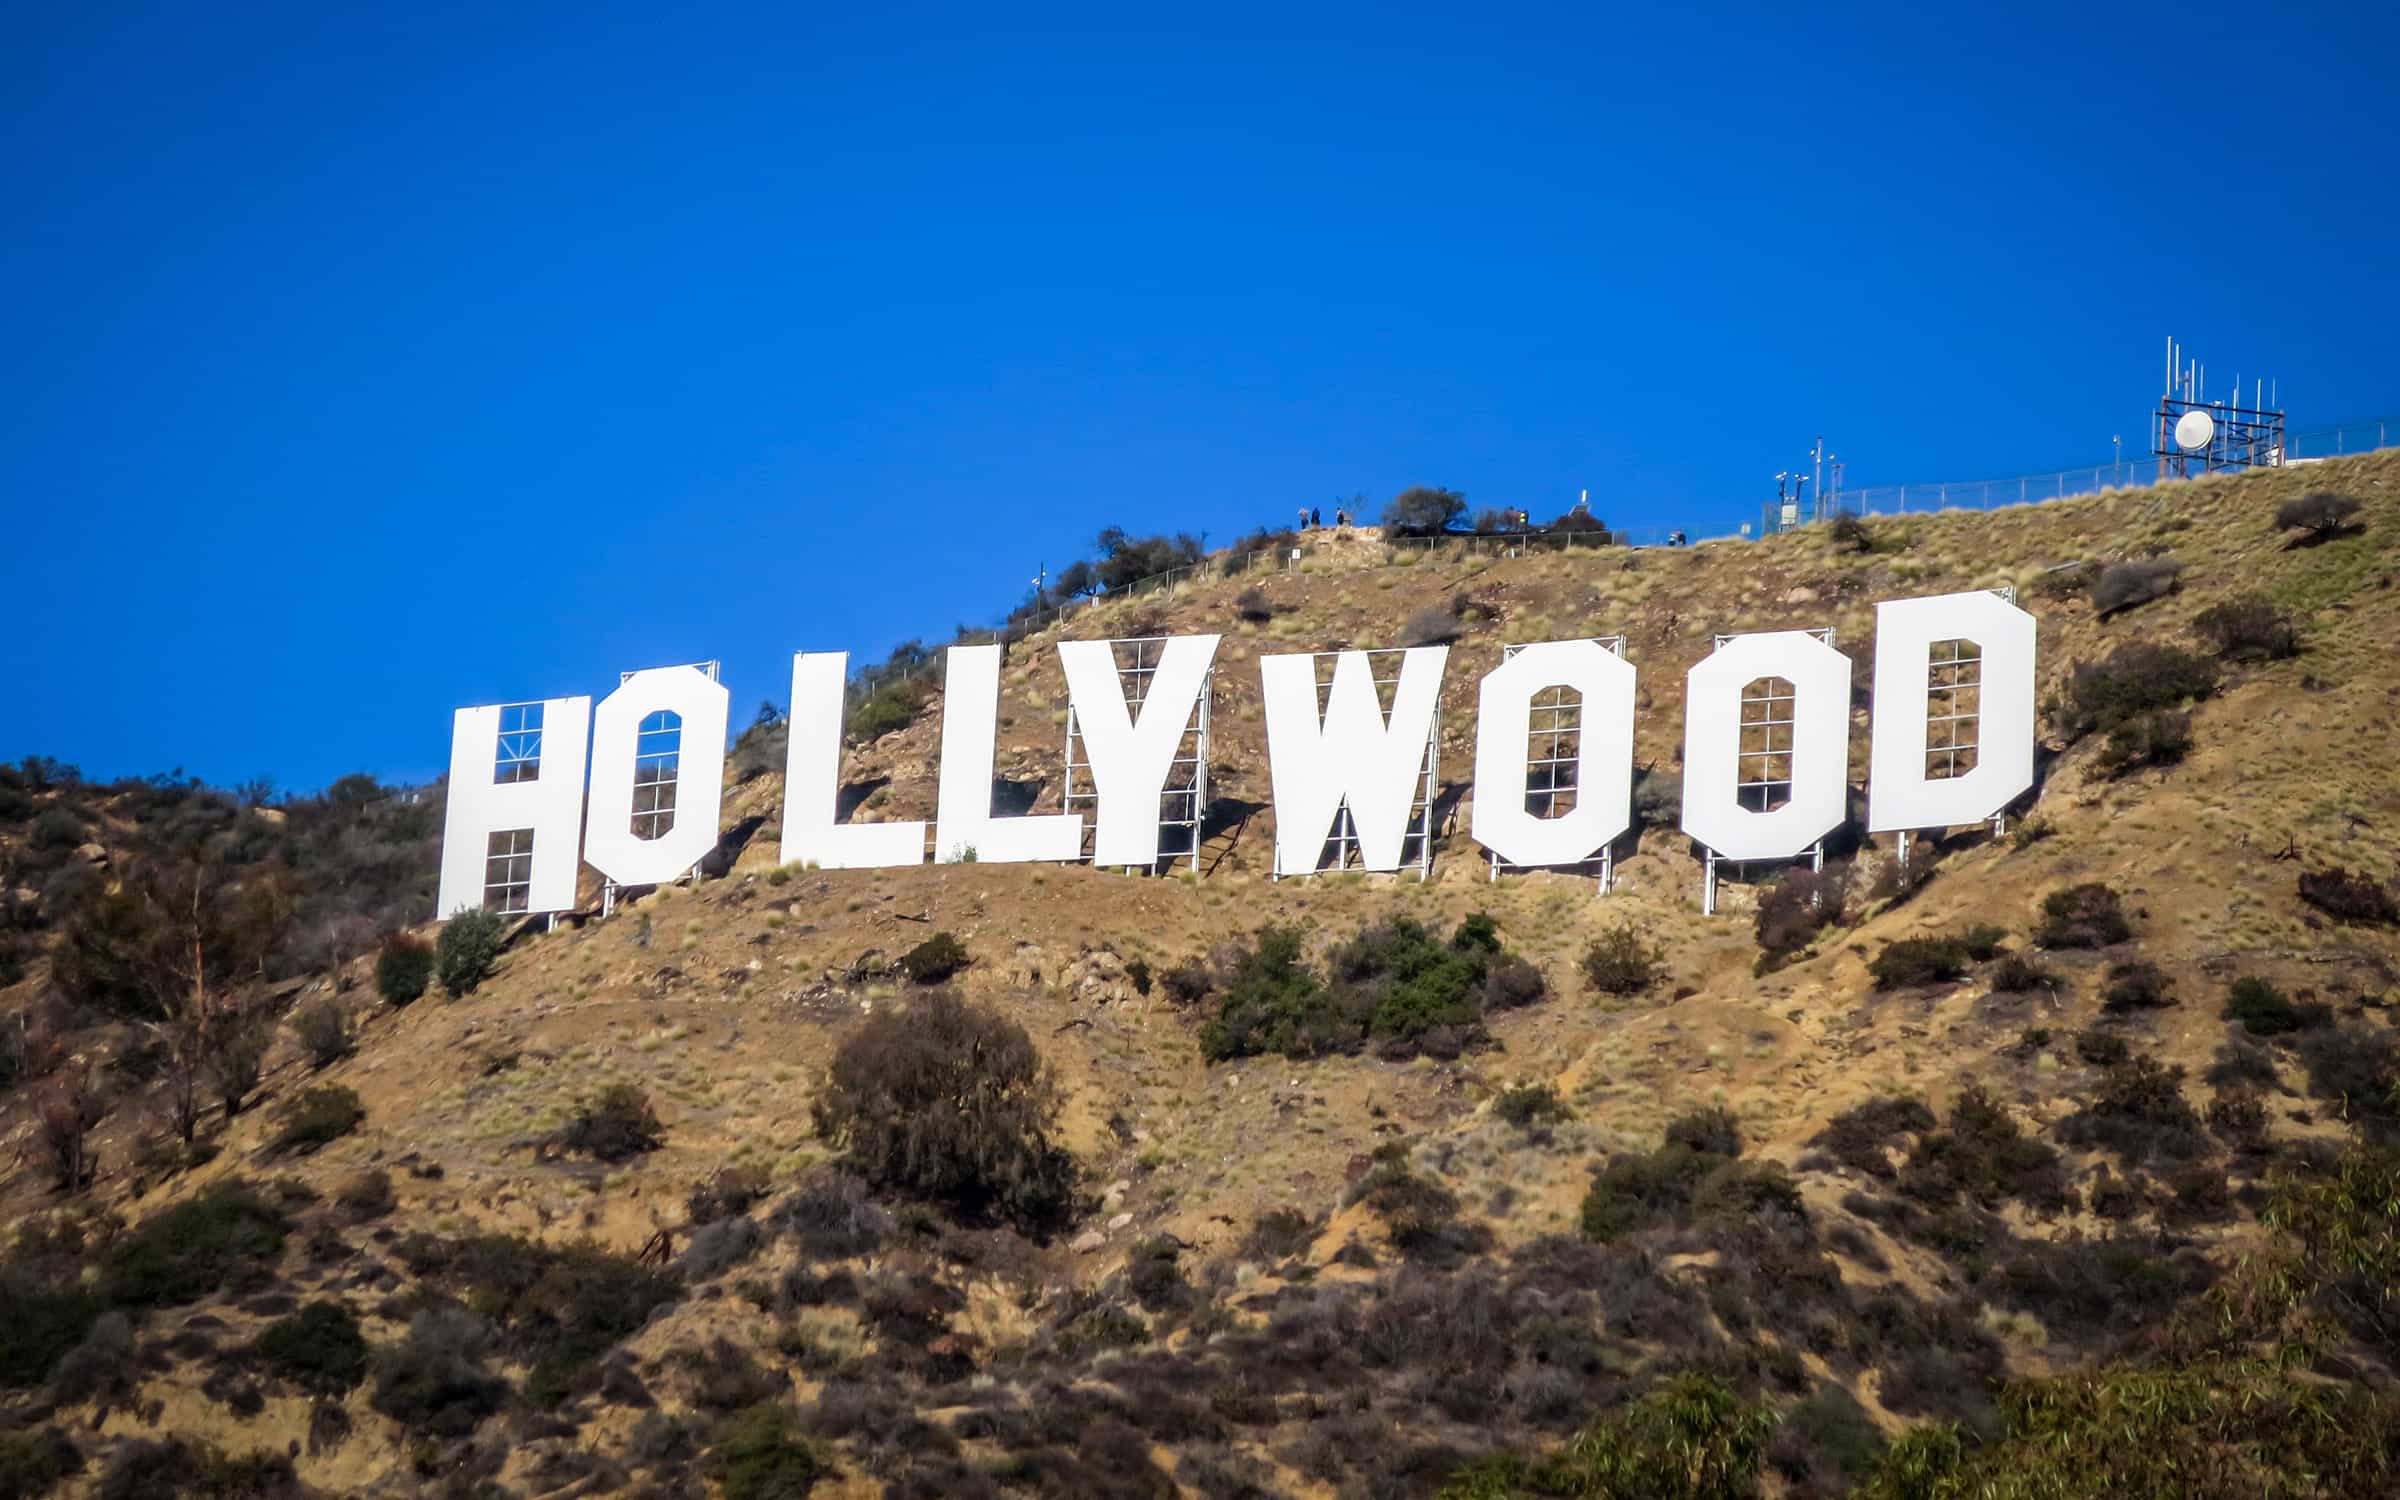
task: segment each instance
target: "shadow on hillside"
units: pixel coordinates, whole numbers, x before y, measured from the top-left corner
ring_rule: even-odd
[[[2286,541],[2281,549],[2286,552],[2317,547],[2339,539],[2364,536],[2367,530],[2366,524],[2361,523],[2341,526],[2328,531],[2307,531]]]
[[[842,784],[838,789],[834,817],[836,823],[845,823],[869,799],[891,783],[892,777],[880,776]]]

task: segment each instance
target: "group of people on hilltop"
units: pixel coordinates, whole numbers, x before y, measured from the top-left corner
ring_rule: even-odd
[[[1323,529],[1324,525],[1320,507],[1299,507],[1299,530]],[[1335,513],[1335,527],[1346,530],[1352,523],[1351,512],[1338,507]]]

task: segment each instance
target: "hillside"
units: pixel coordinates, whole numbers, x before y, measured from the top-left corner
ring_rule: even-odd
[[[266,1054],[256,1102],[174,1149],[151,1029],[62,985],[70,912],[172,853],[152,800],[18,775],[0,815],[0,858],[87,866],[91,880],[13,890],[1,1001],[21,1040],[0,1107],[0,1211],[15,1228],[0,1325],[28,1332],[7,1368],[0,1494],[334,1494],[1122,1495],[1909,1494],[1898,1454],[1957,1484],[2036,1469],[2037,1411],[2086,1441],[2123,1407],[2154,1427],[2039,1493],[2381,1494],[2399,1473],[2400,1266],[2388,1146],[2400,1121],[2391,882],[2400,870],[2400,781],[2382,754],[2400,698],[2400,452],[1986,513],[1873,520],[1855,543],[1818,527],[1757,542],[1513,556],[1390,549],[1371,531],[1326,538],[1297,565],[1100,602],[1009,647],[996,769],[1056,809],[1066,697],[1055,641],[1220,631],[1205,878],[974,864],[863,872],[776,869],[781,749],[764,729],[735,753],[724,822],[752,828],[725,875],[514,940],[471,994],[378,1000],[372,940],[433,867],[420,816],[231,805],[204,837],[371,851],[375,898],[337,902],[343,855],[285,859],[317,943],[279,936],[232,985],[291,1017],[330,999],[356,1026],[355,1049],[319,1068],[288,1026]],[[1668,819],[1629,842],[1610,895],[1566,874],[1490,875],[1465,833],[1475,682],[1509,642],[1621,633],[1641,676],[1636,764],[1674,772],[1685,672],[1719,632],[1832,626],[1845,650],[1869,650],[1876,601],[2006,583],[2040,620],[2044,769],[2006,837],[1959,829],[1893,870],[1889,844],[1840,848],[1824,926],[1762,954],[1766,869],[1699,914],[1700,862]],[[1037,1232],[855,1182],[814,1120],[837,1047],[882,1015],[935,1004],[892,960],[942,931],[972,960],[945,987],[1020,1024],[1055,1076],[1081,1201]],[[1431,879],[1345,874],[1272,882],[1258,655],[1398,643],[1412,616],[1449,603],[1459,614],[1441,719],[1446,818]],[[1256,934],[1288,925],[1327,993],[1388,983],[1403,916],[1441,945],[1480,912],[1501,944],[1476,979],[1523,958],[1543,983],[1401,1045],[1225,1056],[1224,1000],[1265,973]],[[2262,599],[2297,627],[2297,655],[2218,662],[2182,755],[2111,775],[2107,732],[2074,733],[2075,672],[2134,642],[2206,650],[2194,622],[2237,599]],[[860,819],[931,816],[939,738],[938,694],[906,727],[846,751]],[[62,1193],[41,1135],[62,1079],[91,1077],[95,1174]],[[592,1152],[570,1127],[615,1083],[648,1096],[656,1148]],[[2162,556],[2182,565],[2174,592],[2101,618],[2083,565]],[[2036,942],[2062,890],[2114,892],[2130,933],[2092,947]],[[1586,950],[1625,927],[1662,972],[1615,995],[1586,981]],[[2363,501],[2356,525],[2320,541],[2274,528],[2280,503],[2326,489]],[[347,1088],[364,1115],[320,1145],[287,1140],[304,1093]],[[1683,1487],[1636,1488],[1607,1464],[1695,1450]],[[1914,973],[1886,954],[1997,928]],[[297,1309],[322,1306],[305,1358],[279,1358]],[[1864,707],[1853,715],[1852,782],[1867,765]]]

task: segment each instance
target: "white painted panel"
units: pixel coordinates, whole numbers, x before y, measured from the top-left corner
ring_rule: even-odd
[[[587,695],[544,700],[539,774],[533,779],[500,784],[494,781],[502,708],[497,706],[461,708],[455,712],[436,916],[442,918],[483,905],[488,837],[495,832],[530,828],[534,832],[528,905],[531,912],[565,911],[574,908],[592,701]]]
[[[1974,824],[1992,817],[2033,784],[2035,737],[2036,621],[2029,613],[1988,590],[1879,603],[1868,811],[1870,833]],[[1960,778],[1928,779],[1926,767],[1930,649],[1936,641],[1971,639],[1981,650],[1978,718],[1973,727],[1978,759],[1975,769]]]
[[[1209,634],[1166,640],[1137,717],[1127,706],[1112,646],[1106,641],[1061,641],[1058,650],[1097,798],[1094,820],[1094,864],[1148,866],[1158,858],[1160,800],[1173,759],[1190,725],[1221,636]]]
[[[1682,829],[1724,858],[1740,860],[1783,858],[1800,854],[1842,823],[1847,813],[1847,730],[1851,664],[1844,654],[1804,631],[1745,634],[1729,641],[1696,664],[1687,675]],[[1741,807],[1737,793],[1741,695],[1747,683],[1774,676],[1790,681],[1796,693],[1791,758],[1792,796],[1784,806],[1765,813]]]
[[[1413,801],[1419,793],[1426,750],[1431,737],[1447,646],[1405,650],[1388,724],[1379,705],[1368,652],[1351,650],[1338,655],[1326,711],[1319,719],[1314,658],[1305,654],[1262,657],[1260,663],[1276,824],[1276,868],[1288,874],[1314,870],[1339,808],[1349,804],[1364,866],[1371,870],[1399,869]]]
[[[1472,836],[1504,861],[1521,866],[1574,865],[1593,857],[1631,824],[1632,734],[1636,675],[1634,667],[1598,642],[1586,639],[1528,644],[1483,678],[1479,689]],[[1533,696],[1550,687],[1572,688],[1581,698],[1574,808],[1557,817],[1538,817],[1526,809],[1528,751]]]
[[[594,710],[591,786],[586,823],[586,859],[620,886],[653,885],[680,879],[718,843],[729,698],[726,688],[698,668],[686,665],[634,672]],[[682,718],[673,826],[656,839],[637,838],[631,830],[639,731],[642,720],[661,711],[672,711]]]
[[[1001,647],[997,645],[951,646],[946,653],[936,841],[939,861],[959,862],[971,851],[978,862],[1077,861],[1081,856],[1082,816],[1064,813],[1010,817],[994,817],[992,799]]]
[[[836,820],[845,711],[846,652],[795,653],[793,659],[780,856],[784,864],[809,862],[826,869],[904,866],[923,863],[926,825],[922,820],[844,825]]]

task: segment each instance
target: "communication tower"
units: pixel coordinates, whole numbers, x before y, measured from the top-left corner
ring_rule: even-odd
[[[2171,336],[2166,343],[2166,385],[2153,416],[2153,449],[2161,478],[2260,467],[2279,467],[2285,462],[2285,414],[2278,405],[2271,382],[2254,380],[2252,402],[2246,406],[2240,402],[2240,382],[2237,375],[2230,400],[2210,400],[2205,393],[2205,366],[2185,359],[2181,348]]]

